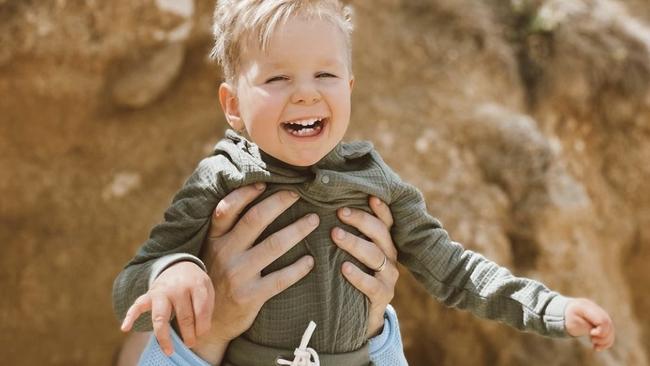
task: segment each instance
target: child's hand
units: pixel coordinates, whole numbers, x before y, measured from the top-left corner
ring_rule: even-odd
[[[568,334],[575,337],[589,335],[593,346],[596,351],[604,350],[612,346],[615,338],[615,332],[613,323],[608,313],[598,305],[587,299],[573,299],[568,304],[565,311],[565,324]]]
[[[214,301],[214,289],[208,275],[197,264],[187,261],[183,261],[175,264],[164,270],[153,282],[147,293],[139,297],[129,309],[121,326],[122,331],[129,331],[138,317],[151,309],[154,333],[163,352],[169,356],[174,352],[169,330],[169,321],[174,310],[184,343],[189,347],[193,347],[196,342],[196,338],[208,332],[210,328]]]

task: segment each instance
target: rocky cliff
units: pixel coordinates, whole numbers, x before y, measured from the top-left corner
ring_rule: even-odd
[[[412,365],[647,365],[650,333],[650,268],[650,192],[650,6],[644,0],[485,0],[356,0],[354,67],[356,78],[350,139],[370,139],[402,176],[422,189],[430,211],[441,219],[454,239],[525,276],[536,278],[567,295],[591,297],[610,310],[619,334],[613,350],[595,355],[581,340],[553,340],[519,332],[443,306],[430,299],[408,273],[403,272],[394,301],[400,316],[407,355]],[[0,340],[6,365],[108,365],[122,338],[111,310],[110,293],[113,278],[161,216],[173,193],[225,128],[215,95],[220,78],[218,67],[208,61],[212,1],[176,0],[54,1],[0,0],[0,240],[3,249],[0,258]]]

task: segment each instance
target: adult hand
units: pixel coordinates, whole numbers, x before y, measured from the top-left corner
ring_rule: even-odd
[[[397,252],[390,235],[390,228],[394,222],[389,207],[376,197],[371,197],[368,202],[376,217],[361,210],[345,208],[340,209],[337,213],[342,222],[355,227],[371,241],[360,238],[347,232],[340,228],[333,228],[332,233],[332,238],[335,244],[356,258],[368,267],[378,269],[373,275],[369,275],[350,262],[344,263],[342,267],[343,274],[348,281],[367,296],[370,301],[370,305],[368,329],[368,338],[372,337],[380,333],[384,324],[384,315],[386,307],[394,297],[394,290],[399,274],[396,266]]]
[[[220,363],[229,342],[249,328],[264,303],[302,278],[313,268],[313,257],[305,256],[289,266],[262,277],[261,271],[299,242],[319,225],[319,217],[314,214],[309,214],[268,237],[257,245],[252,246],[264,229],[284,211],[298,200],[298,195],[292,192],[284,191],[273,194],[251,208],[237,221],[244,208],[263,192],[264,184],[258,184],[244,187],[232,192],[220,201],[214,213],[207,240],[202,255],[215,289],[215,301],[212,322],[212,330],[209,335],[201,339],[195,351],[208,362]]]
[[[196,353],[208,362],[220,363],[229,342],[251,326],[263,303],[290,286],[306,275],[313,267],[313,258],[306,256],[287,267],[263,277],[259,274],[263,268],[278,258],[310,233],[318,224],[318,217],[310,224],[308,215],[270,236],[263,242],[252,248],[253,243],[263,230],[285,210],[297,201],[298,197],[288,192],[279,192],[267,198],[252,208],[237,222],[239,216],[245,207],[261,194],[264,189],[263,185],[244,187],[232,192],[221,201],[215,210],[205,249],[202,255],[215,288],[215,310],[210,335],[199,339],[199,344],[195,349]],[[343,265],[351,271],[344,270],[344,275],[352,284],[369,297],[371,304],[368,335],[372,336],[380,331],[384,323],[384,311],[393,296],[398,274],[395,264],[396,252],[388,230],[393,221],[388,207],[376,198],[372,198],[369,204],[378,217],[353,209],[348,216],[344,210],[339,213],[342,221],[356,227],[376,244],[364,240],[366,248],[347,251],[364,263],[375,268],[383,261],[382,252],[387,253],[385,268],[373,277],[367,275],[349,262]],[[334,239],[343,246],[362,239],[350,234],[341,239]]]

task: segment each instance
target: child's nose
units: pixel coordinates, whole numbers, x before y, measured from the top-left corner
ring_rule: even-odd
[[[292,96],[292,103],[299,104],[315,104],[321,100],[321,96],[317,89],[311,85],[307,84],[303,84],[298,86]]]

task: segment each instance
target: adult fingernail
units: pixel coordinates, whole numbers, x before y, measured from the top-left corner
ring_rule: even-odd
[[[374,204],[378,206],[381,206],[383,203],[379,198],[375,197],[373,197]]]
[[[342,216],[350,216],[351,212],[351,210],[349,208],[345,207],[341,209],[341,212],[340,210]]]
[[[336,239],[341,240],[343,240],[344,239],[346,235],[345,231],[338,227],[334,229],[334,234]]]
[[[315,226],[318,224],[319,220],[319,219],[318,215],[311,213],[313,214],[309,214],[307,218],[308,218],[308,222],[313,226]]]
[[[352,265],[349,263],[347,262],[343,264],[343,272],[346,274],[351,274],[352,272]]]
[[[289,193],[293,198],[297,198],[298,197],[298,193],[294,191],[289,191]]]
[[[254,185],[257,190],[260,191],[264,190],[265,186],[265,184],[261,182],[257,182],[259,183],[255,183],[255,185]]]

